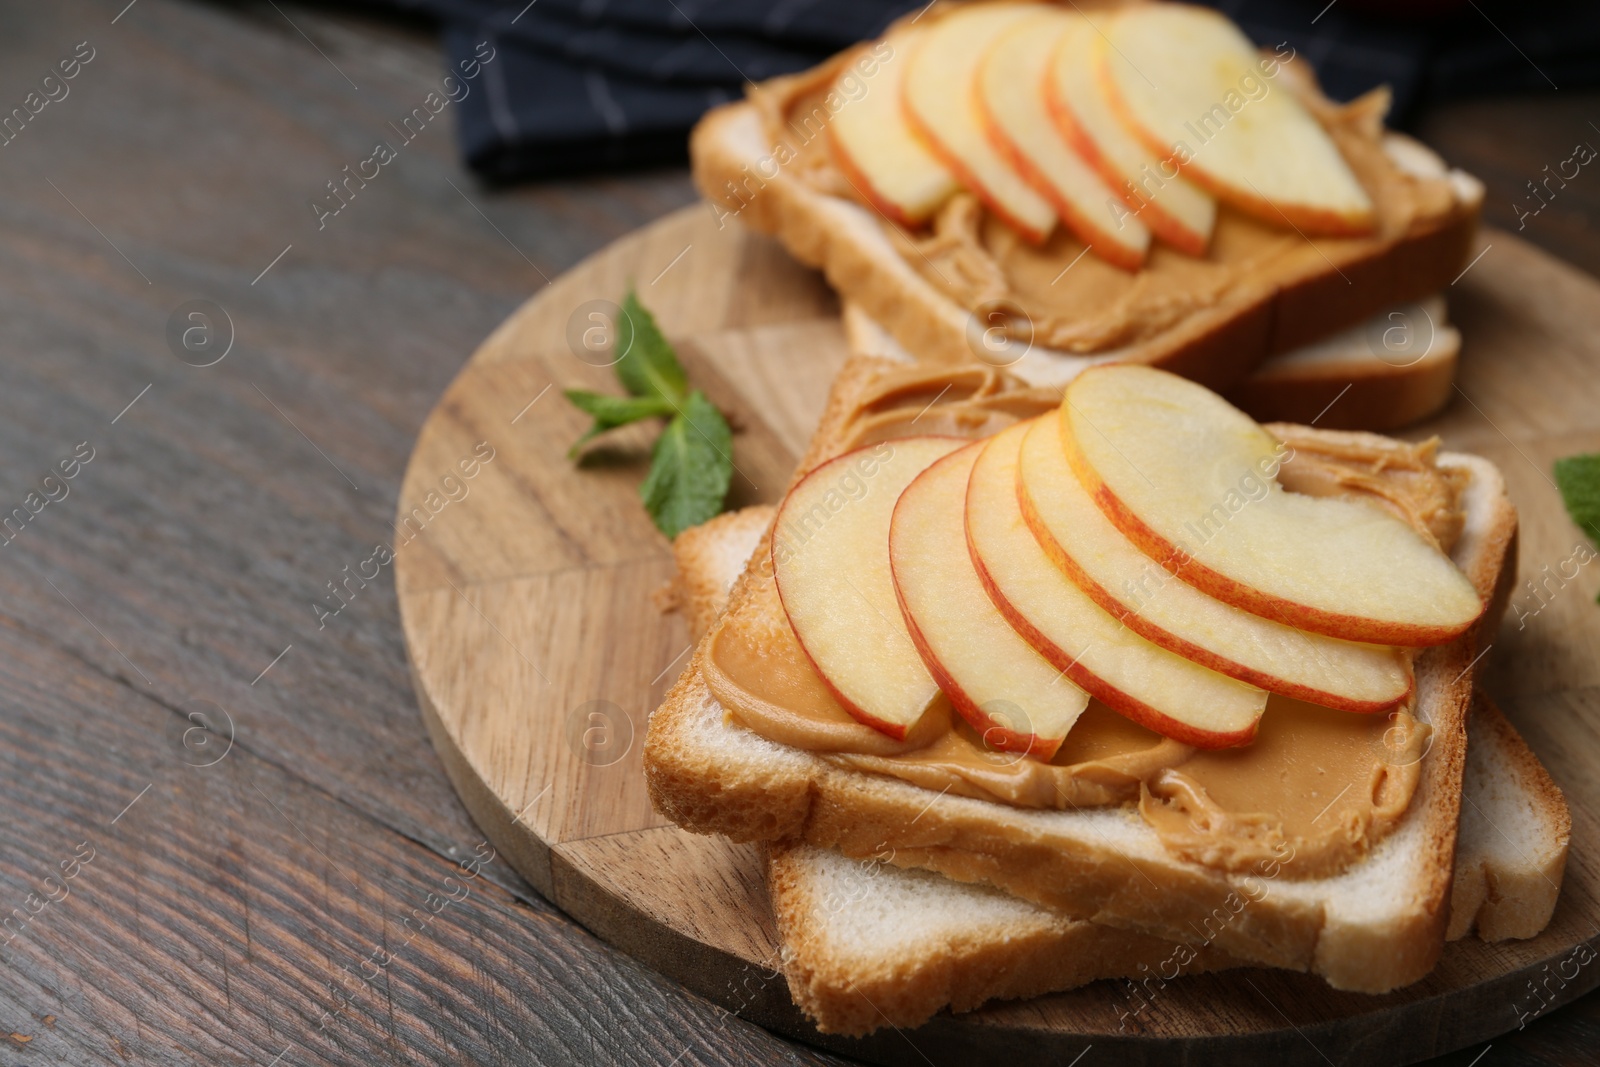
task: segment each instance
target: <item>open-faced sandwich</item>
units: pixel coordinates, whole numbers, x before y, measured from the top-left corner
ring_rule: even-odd
[[[1064,389],[1035,387],[983,365],[937,369],[878,356],[849,362],[796,480],[776,513],[740,513],[679,539],[688,596],[706,632],[685,675],[650,721],[644,759],[654,804],[682,827],[772,844],[771,879],[792,992],[827,1030],[916,1024],[934,1012],[1168,966],[1171,975],[1246,963],[1312,971],[1340,989],[1382,993],[1426,975],[1449,933],[1531,937],[1549,918],[1564,861],[1567,819],[1561,796],[1493,707],[1472,695],[1482,632],[1497,623],[1513,575],[1515,518],[1497,470],[1483,459],[1371,435],[1256,422],[1204,387],[1157,369],[1121,364],[1087,370]],[[1461,832],[1463,781],[1483,798],[1527,833],[1509,850],[1484,826]],[[928,925],[878,928],[864,917],[901,901],[929,913]],[[755,545],[720,614],[716,584]],[[851,907],[820,905],[852,890]]]
[[[1051,3],[997,2],[936,4],[813,70],[753,86],[746,101],[716,109],[696,128],[691,145],[696,181],[719,215],[776,235],[918,359],[949,363],[980,358],[1036,383],[1062,381],[1097,361],[1136,361],[1165,367],[1227,392],[1257,418],[1310,420],[1338,398],[1320,426],[1387,429],[1424,417],[1448,399],[1460,342],[1438,297],[1467,265],[1484,190],[1474,178],[1446,167],[1428,148],[1382,127],[1388,96],[1381,90],[1342,106],[1321,95],[1306,61],[1285,44],[1258,51],[1222,14],[1181,3]]]

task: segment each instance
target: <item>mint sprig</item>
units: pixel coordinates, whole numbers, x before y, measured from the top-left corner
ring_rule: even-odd
[[[568,452],[569,458],[576,458],[585,444],[602,433],[648,417],[671,417],[676,411],[666,400],[651,396],[634,396],[620,397],[578,389],[568,389],[563,392],[572,404],[593,417],[595,421],[589,430],[572,445]]]
[[[1600,454],[1582,454],[1557,460],[1554,465],[1555,479],[1570,517],[1596,545],[1600,547]]]
[[[669,536],[714,516],[720,511],[731,481],[731,430],[722,415],[698,389],[688,394],[681,412],[673,417],[653,446],[650,470],[639,492],[656,525]]]
[[[656,526],[670,539],[688,527],[707,521],[721,511],[733,474],[731,430],[723,415],[699,389],[690,390],[685,371],[651,315],[630,288],[623,301],[617,325],[616,351],[623,353],[614,365],[616,376],[629,395],[620,397],[578,389],[564,390],[569,402],[594,418],[594,424],[568,451],[575,458],[592,439],[610,430],[648,418],[668,418],[667,425],[652,447],[650,469],[638,492]]]
[[[630,288],[623,301],[617,328],[617,351],[623,354],[615,366],[617,376],[626,390],[634,396],[653,396],[681,403],[687,391],[687,376],[670,344],[661,333],[653,317],[639,301],[635,292]]]

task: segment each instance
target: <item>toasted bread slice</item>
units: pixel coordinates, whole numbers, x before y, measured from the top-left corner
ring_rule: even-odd
[[[1411,220],[1370,238],[1304,239],[1287,226],[1269,231],[1287,239],[1270,264],[1229,275],[1221,258],[1242,246],[1231,235],[1261,225],[1225,211],[1207,256],[1198,260],[1166,248],[1154,249],[1132,284],[1170,270],[1172,285],[1150,315],[1119,316],[1117,325],[1090,325],[1063,311],[1058,322],[1006,350],[1028,350],[1010,370],[1032,382],[1061,382],[1094,362],[1116,359],[1157,364],[1223,390],[1268,358],[1329,335],[1398,302],[1419,300],[1449,284],[1467,260],[1481,209],[1484,186],[1465,172],[1451,171],[1434,154],[1412,140],[1388,133],[1369,154],[1372,165],[1427,185],[1429,202],[1448,201],[1443,213]],[[892,52],[896,28],[882,42],[843,53],[814,70],[752,86],[749,99],[710,111],[695,128],[691,140],[693,176],[721,223],[733,219],[777,236],[798,259],[823,271],[830,283],[880,322],[901,345],[929,361],[960,362],[972,359],[994,309],[1010,305],[996,296],[988,268],[971,267],[971,257],[952,257],[947,267],[916,250],[928,243],[863,201],[861,190],[830,156],[830,86],[840,74],[857,88],[881,49]],[[1067,274],[1063,269],[1085,247],[1061,232],[1029,266],[1042,308],[1080,287],[1088,307],[1109,308],[1146,300],[1142,289],[1132,289],[1123,269],[1090,257]],[[1346,129],[1355,141],[1368,136],[1380,123],[1383,97],[1340,108],[1320,97],[1303,63],[1283,65],[1285,89],[1308,97],[1326,122]],[[962,207],[960,193],[947,205],[961,221],[940,233],[984,226],[983,212]],[[919,16],[918,31],[964,5],[942,5]],[[793,101],[804,100],[804,110],[790,113]]]
[[[655,807],[686,829],[749,841],[800,841],[865,858],[891,849],[896,865],[933,869],[963,882],[986,882],[1067,915],[1173,940],[1184,940],[1219,907],[1226,907],[1250,886],[1244,879],[1172,856],[1137,814],[1123,809],[1049,811],[1020,809],[955,795],[937,795],[898,780],[842,768],[822,757],[771,742],[731,721],[703,683],[701,648],[649,723],[645,749],[646,778]],[[1464,764],[1466,714],[1482,628],[1496,626],[1513,578],[1516,519],[1497,468],[1478,457],[1447,453],[1439,461],[1465,473],[1465,527],[1452,555],[1491,606],[1482,623],[1452,643],[1427,650],[1416,659],[1417,717],[1431,726],[1434,739],[1409,808],[1389,835],[1339,876],[1301,880],[1276,878],[1271,893],[1222,926],[1215,946],[1251,962],[1317,972],[1338,988],[1379,993],[1412,982],[1430,970],[1442,947]],[[800,473],[840,451],[845,421],[875,376],[896,366],[892,361],[857,356],[844,367]]]
[[[809,845],[773,845],[769,851],[768,885],[783,947],[783,964],[792,996],[824,1032],[860,1035],[884,1025],[913,1028],[947,1006],[958,1013],[991,1000],[1019,998],[1068,989],[1099,979],[1141,977],[1186,957],[1173,942],[1059,915],[987,886],[961,883],[930,872],[898,868],[877,858],[858,860]],[[1462,938],[1472,929],[1485,941],[1536,936],[1553,914],[1563,876],[1571,821],[1562,793],[1498,708],[1479,689],[1468,720],[1467,763],[1452,885],[1449,939]],[[679,602],[696,640],[709,629],[776,511],[768,506],[755,506],[719,517],[675,540]],[[1180,969],[1187,974],[1243,964],[1216,949],[1200,948]]]
[[[1427,418],[1449,402],[1459,360],[1461,334],[1449,322],[1443,297],[1436,295],[1419,302],[1394,307],[1324,339],[1268,359],[1227,392],[1228,399],[1259,421],[1309,422],[1326,429],[1393,430]],[[842,318],[850,351],[901,360],[911,358],[889,333],[854,302],[845,301]]]

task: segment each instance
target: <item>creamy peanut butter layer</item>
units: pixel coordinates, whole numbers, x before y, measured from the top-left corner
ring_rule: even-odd
[[[1283,66],[1268,91],[1295,93],[1327,131],[1374,204],[1377,228],[1363,237],[1306,237],[1286,221],[1280,226],[1254,219],[1221,203],[1206,255],[1195,258],[1156,241],[1141,269],[1130,272],[1092,255],[1066,227],[1058,226],[1043,245],[1031,245],[966,191],[953,194],[924,230],[907,230],[878,213],[879,222],[907,264],[949,298],[1020,338],[1051,349],[1084,354],[1104,353],[1157,336],[1191,316],[1235,296],[1258,297],[1335,268],[1377,256],[1403,238],[1444,228],[1464,210],[1449,177],[1416,175],[1397,166],[1384,149],[1383,117],[1389,102],[1382,90],[1341,106],[1325,100],[1299,60]],[[859,57],[856,49],[810,71],[765,83],[753,92],[778,164],[819,192],[877,211],[838,165],[830,146],[828,105],[835,77]],[[893,35],[864,49],[897,46]],[[1108,222],[1124,209],[1107,204]]]
[[[1174,855],[1224,871],[1247,871],[1294,851],[1284,874],[1300,879],[1335,874],[1366,853],[1403,815],[1417,784],[1430,728],[1414,719],[1410,700],[1388,714],[1360,715],[1273,696],[1251,745],[1224,750],[1199,750],[1156,734],[1094,700],[1050,761],[992,749],[941,699],[903,742],[856,721],[835,698],[793,634],[772,576],[768,535],[746,579],[745,590],[710,633],[703,664],[707,685],[733,720],[770,740],[818,754],[840,766],[894,777],[929,790],[1028,808],[1134,807]],[[1057,407],[1060,392],[1031,386],[984,365],[946,370],[887,366],[862,390],[837,439],[839,452],[914,434],[937,433],[979,438]],[[1272,429],[1295,451],[1278,476],[1289,491],[1364,499],[1393,511],[1448,552],[1461,530],[1460,480],[1434,463],[1437,441],[1414,445],[1357,435],[1312,440],[1291,426]]]

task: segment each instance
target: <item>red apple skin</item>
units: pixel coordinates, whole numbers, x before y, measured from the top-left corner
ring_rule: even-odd
[[[953,709],[980,735],[987,746],[994,749],[1020,753],[1048,763],[1066,738],[1046,738],[1033,734],[1024,734],[1011,730],[988,716],[945,669],[936,657],[901,597],[900,605],[909,633],[927,668],[949,700]]]
[[[1023,223],[1014,216],[979,182],[974,174],[954,153],[950,152],[924,124],[907,102],[902,101],[902,110],[908,123],[938,160],[955,176],[959,183],[978,197],[987,209],[1031,245],[1041,246],[1049,236],[1049,231],[1042,232]]]
[[[1064,224],[1100,258],[1111,265],[1130,272],[1138,271],[1144,265],[1145,257],[1106,237],[1098,226],[1074,203],[1062,196],[1006,134],[993,118],[983,97],[979,94],[978,105],[982,114],[985,131],[992,145],[1056,211]]]
[[[843,709],[858,721],[898,741],[904,741],[909,732],[905,725],[887,722],[871,715],[848,698],[826,675],[804,644],[797,636],[795,641],[819,680]],[[783,603],[782,586],[775,583],[781,606]],[[774,527],[783,518],[781,507],[774,520]],[[769,555],[769,566],[776,566]],[[786,616],[789,609],[784,605]]]
[[[872,728],[897,741],[905,741],[909,732],[905,725],[886,722],[871,715],[850,700],[834,684],[822,670],[805,646],[797,640],[796,643],[800,648],[817,677],[842,708],[859,722]],[[782,603],[782,595],[780,587],[779,598]]]
[[[876,718],[850,700],[827,676],[805,645],[796,635],[795,645],[800,648],[817,677],[842,708],[858,721],[898,741],[905,741],[908,731],[905,725],[887,722]],[[775,515],[773,530],[778,529],[784,518],[785,508],[793,494],[791,490]],[[769,547],[768,564],[775,575],[778,567],[775,556],[777,539],[773,538]],[[789,610],[783,600],[782,584],[773,582],[787,617]]]
[[[1376,217],[1373,211],[1353,216],[1292,204],[1277,204],[1248,189],[1241,189],[1219,181],[1191,161],[1185,165],[1178,153],[1138,122],[1116,88],[1103,60],[1096,64],[1096,80],[1114,112],[1124,127],[1138,139],[1145,148],[1184,177],[1226,204],[1277,227],[1285,223],[1309,236],[1352,237],[1370,236],[1376,228]]]
[[[1075,204],[1062,196],[1004,131],[994,118],[981,92],[979,83],[974,89],[985,132],[994,148],[1056,211],[1065,225],[1101,259],[1121,269],[1132,272],[1141,269],[1146,258],[1105,236],[1102,229]]]
[[[968,550],[980,580],[991,601],[1018,633],[1054,666],[1081,688],[1113,710],[1134,722],[1166,737],[1201,749],[1220,749],[1248,744],[1256,735],[1259,719],[1237,732],[1206,731],[1182,722],[1116,688],[1083,667],[1080,661],[1056,645],[1006,599],[972,543],[969,526]]]
[[[917,623],[902,594],[899,578],[896,573],[894,584],[898,604],[909,633],[925,665],[949,700],[953,709],[981,736],[986,745],[994,749],[1021,753],[1045,762],[1051,760],[1066,737],[1046,738],[1032,733],[1026,734],[1011,730],[986,714],[940,662]],[[902,499],[918,481],[946,460],[942,459],[931,466],[909,485],[902,495]],[[893,573],[895,556],[891,551],[890,564]],[[982,442],[976,442],[968,448],[982,448]],[[961,455],[959,450],[944,459]]]
[[[895,224],[907,230],[916,230],[925,226],[926,218],[914,218],[901,206],[881,194],[858,168],[829,125],[825,129],[832,160],[843,177],[870,206]]]
[[[981,563],[977,563],[980,579],[995,605],[1020,634],[1073,682],[1115,711],[1136,723],[1164,736],[1200,749],[1220,749],[1248,744],[1256,734],[1256,724],[1235,733],[1218,733],[1201,730],[1181,722],[1111,686],[1086,670],[1064,651],[1054,644],[1006,601]]]
[[[1320,609],[1263,593],[1199,563],[1142,521],[1103,483],[1077,447],[1069,423],[1063,429],[1062,438],[1068,461],[1082,486],[1088,491],[1106,517],[1147,555],[1177,577],[1205,593],[1254,614],[1304,630],[1346,640],[1405,647],[1422,647],[1448,643],[1475,625],[1482,613],[1457,628],[1404,625]],[[1056,417],[1067,419],[1067,408],[1064,404]],[[1082,373],[1094,374],[1092,366]]]
[[[910,732],[906,725],[887,722],[877,718],[858,706],[836,687],[820,667],[797,633],[795,642],[820,680],[843,709],[858,721],[898,741],[905,741]],[[774,516],[773,531],[780,529],[789,503],[794,497],[794,489],[807,478],[836,461],[876,447],[878,444],[869,444],[840,454],[820,463],[792,486]],[[767,557],[767,564],[775,577],[778,570],[776,556],[778,540],[773,536]],[[774,578],[774,585],[787,618],[789,610],[783,599],[782,585]],[[930,717],[924,714],[918,723],[926,723]],[[946,435],[920,435],[925,436],[950,436]]]
[[[1103,154],[1077,123],[1070,109],[1062,99],[1053,74],[1053,60],[1045,73],[1043,90],[1047,108],[1061,134],[1075,150],[1099,172],[1103,180],[1131,211],[1135,211],[1153,235],[1184,254],[1198,258],[1206,254],[1208,240],[1206,236],[1195,232],[1174,216],[1164,210],[1152,199],[1141,204],[1137,195],[1126,188],[1125,179]]]
[[[1019,469],[1017,492],[1027,525],[1052,562],[1100,607],[1148,641],[1217,672],[1266,690],[1306,702],[1349,712],[1366,714],[1390,711],[1408,700],[1415,686],[1414,675],[1404,694],[1392,701],[1382,702],[1352,700],[1307,686],[1296,684],[1235,662],[1154,625],[1139,612],[1129,610],[1084,571],[1052,535],[1038,511],[1021,478]]]

